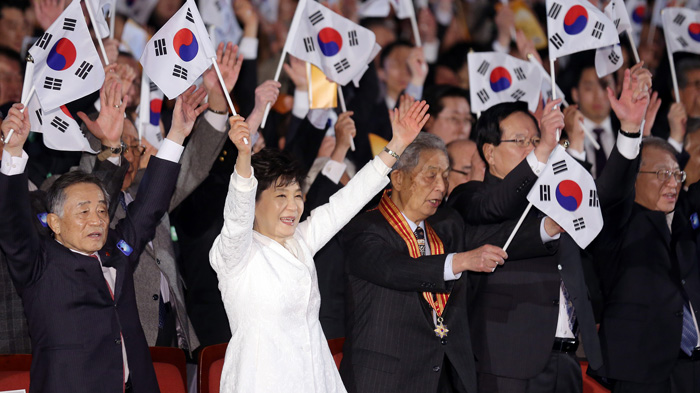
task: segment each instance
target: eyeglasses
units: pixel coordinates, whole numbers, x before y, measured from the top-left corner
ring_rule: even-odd
[[[135,145],[126,145],[126,147],[125,152],[132,151],[132,153],[138,153],[138,155],[143,155],[146,149],[146,147],[142,145],[137,144]]]
[[[439,119],[442,119],[456,126],[467,125],[467,124],[472,125],[474,121],[472,117],[467,117],[447,116],[438,116]]]
[[[686,179],[686,172],[678,170],[674,171],[668,170],[659,170],[657,171],[639,171],[640,174],[656,174],[658,180],[664,182],[669,181],[672,175],[678,183],[683,183]]]
[[[454,168],[450,168],[452,172],[455,172],[464,176],[470,176],[470,173],[468,172],[462,171]]]
[[[540,142],[541,138],[536,136],[531,138],[528,138],[524,136],[520,135],[515,135],[514,139],[504,140],[500,140],[500,142],[509,142],[514,143],[519,147],[523,148],[528,147],[529,147],[531,143],[536,148]]]

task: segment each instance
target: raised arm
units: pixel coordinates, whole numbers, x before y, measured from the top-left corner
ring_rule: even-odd
[[[230,127],[229,137],[238,150],[238,154],[235,166],[235,170],[231,177],[229,189],[224,208],[224,222],[221,232],[215,240],[209,254],[210,262],[212,267],[220,277],[233,273],[237,267],[240,267],[250,248],[252,241],[253,226],[255,211],[255,197],[257,186],[257,181],[253,176],[251,161],[252,147],[249,126],[240,115],[229,118]]]
[[[360,211],[370,199],[383,189],[389,181],[387,174],[396,161],[396,157],[400,156],[409,144],[413,141],[429,118],[425,101],[411,103],[408,97],[402,96],[400,107],[392,112],[392,119],[393,137],[384,150],[374,160],[363,167],[357,174],[344,188],[331,197],[328,204],[323,205],[312,211],[308,219],[299,225],[299,230],[314,254],[321,248]],[[387,150],[391,151],[394,155],[390,154]]]

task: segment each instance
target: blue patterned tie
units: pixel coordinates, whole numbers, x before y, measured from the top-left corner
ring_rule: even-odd
[[[681,350],[690,356],[697,345],[698,339],[698,334],[692,316],[688,303],[685,303],[683,307],[683,322],[682,329]]]
[[[127,204],[125,198],[125,192],[123,191],[119,193],[119,201],[125,213],[126,213],[127,209]]]
[[[425,256],[425,234],[423,229],[419,226],[418,226],[415,231],[414,233],[416,237],[419,248],[419,249],[421,256]]]
[[[560,281],[560,287],[562,292],[565,299],[565,306],[568,318],[569,327],[575,337],[578,335],[578,324],[574,307],[572,302],[570,299],[569,294],[563,282],[564,281]]]

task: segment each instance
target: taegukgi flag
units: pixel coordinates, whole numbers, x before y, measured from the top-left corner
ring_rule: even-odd
[[[595,66],[598,77],[601,78],[614,72],[621,68],[624,60],[622,54],[620,44],[617,44],[596,49],[595,62]],[[623,0],[611,0],[604,10],[604,14],[610,18],[616,26],[619,35],[631,30],[631,23]]]
[[[581,1],[575,0],[547,0],[547,25],[550,57],[557,58],[577,52],[613,45],[619,43],[619,37],[615,26],[612,21],[599,10],[586,0]]]
[[[158,149],[162,143],[163,139],[163,135],[161,131],[160,121],[164,95],[162,91],[157,87],[155,83],[151,82],[145,72],[142,76],[140,103],[138,113],[137,126],[142,132],[141,137],[146,139],[151,145]]]
[[[140,60],[145,72],[154,83],[163,91],[168,98],[174,98],[181,94],[195,82],[203,72],[212,65],[212,59],[216,59],[216,54],[198,10],[193,0],[187,0],[177,13],[155,34],[147,44]]]
[[[341,85],[346,85],[350,80],[357,83],[374,57],[381,48],[376,43],[376,38],[373,32],[339,15],[313,0],[301,0],[298,5],[285,44],[285,48],[288,53],[302,60],[313,64],[322,70],[329,79]]]
[[[663,27],[662,14],[662,10],[669,8],[683,8],[696,9],[696,10],[700,8],[700,0],[655,0],[652,14],[652,18],[651,22],[653,26]]]
[[[536,111],[539,101],[542,76],[536,65],[499,52],[474,52],[468,54],[470,89],[470,99],[473,112],[481,112],[499,103],[521,101],[527,102],[530,111]]]
[[[561,145],[557,145],[550,156],[545,168],[527,196],[528,201],[534,206],[552,219],[566,231],[581,248],[587,247],[603,228],[603,219],[595,183],[591,175],[574,159],[569,155]]]
[[[200,0],[199,4],[202,18],[205,24],[213,26],[213,30],[212,39],[215,46],[223,42],[224,44],[231,42],[237,45],[243,36],[243,31],[236,18],[231,4],[231,0]]]
[[[82,131],[79,125],[68,110],[65,105],[50,111],[43,111],[35,94],[29,101],[26,110],[30,117],[31,131],[43,134],[43,141],[46,147],[54,150],[65,151],[81,151],[95,154],[99,152],[92,149],[88,141]]]
[[[646,0],[627,0],[626,5],[630,22],[634,44],[638,47],[640,44],[641,34],[643,27],[648,15],[649,8]]]
[[[686,8],[665,8],[662,13],[664,28],[664,32],[666,36],[666,41],[672,53],[679,52],[687,52],[700,54],[700,11],[696,11]]]
[[[99,37],[104,38],[108,37],[110,33],[109,26],[105,18],[105,9],[108,9],[110,15],[114,15],[115,10],[111,8],[112,6],[112,0],[85,0],[90,2],[96,21],[94,21],[97,28]]]
[[[48,112],[60,106],[83,97],[97,90],[102,86],[105,76],[101,61],[92,41],[84,18],[79,0],[74,0],[29,50],[29,54],[33,57],[35,63],[33,81],[42,108]]]

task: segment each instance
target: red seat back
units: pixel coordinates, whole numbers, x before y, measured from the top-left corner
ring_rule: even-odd
[[[228,343],[207,346],[200,352],[199,367],[199,393],[219,393],[220,389],[220,381],[223,368],[225,354]]]
[[[23,389],[29,391],[30,378],[29,374],[32,356],[28,354],[14,354],[10,355],[0,355],[0,391],[21,390]]]
[[[185,355],[182,349],[165,347],[150,347],[150,352],[159,386],[161,392],[178,393],[187,393],[187,384],[186,361]]]

